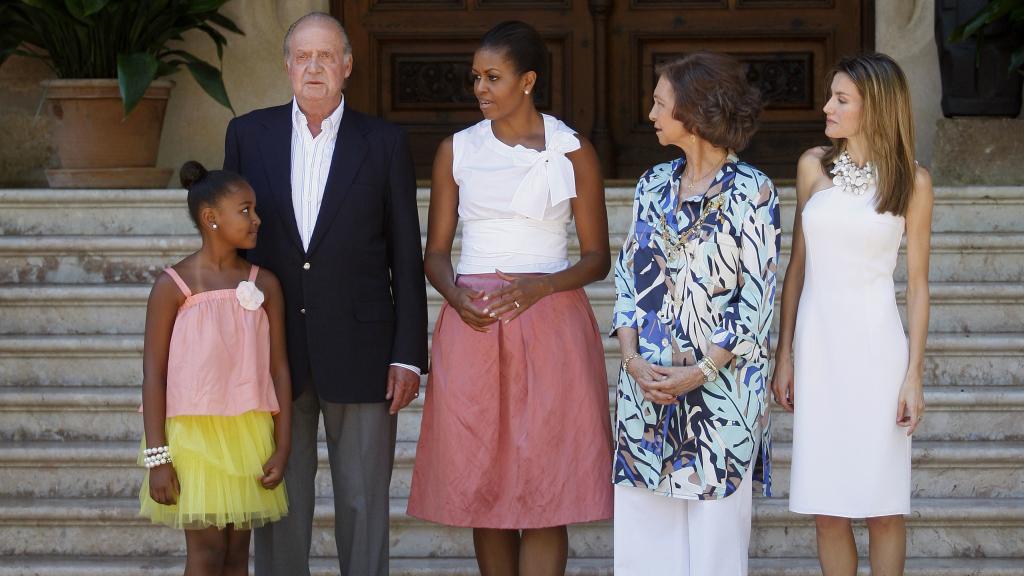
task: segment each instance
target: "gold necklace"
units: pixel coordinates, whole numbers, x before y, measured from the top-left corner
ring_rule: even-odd
[[[710,200],[705,199],[700,215],[691,222],[685,229],[681,231],[673,238],[669,231],[669,227],[664,211],[660,215],[660,232],[664,245],[665,256],[670,260],[675,260],[683,251],[687,242],[695,239],[697,235],[691,233],[702,224],[711,211],[718,210],[717,222],[721,222],[723,217],[721,211],[725,198],[725,190]]]

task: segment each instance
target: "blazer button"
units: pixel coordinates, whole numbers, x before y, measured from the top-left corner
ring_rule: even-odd
[[[305,270],[309,270],[311,267],[310,263],[308,262],[307,262],[303,264],[303,269]]]
[[[306,309],[305,308],[301,308],[300,311],[301,314],[305,314],[306,313]]]

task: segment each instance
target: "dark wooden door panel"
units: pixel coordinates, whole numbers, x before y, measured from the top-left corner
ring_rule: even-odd
[[[499,21],[518,18],[534,25],[546,40],[552,58],[537,90],[538,109],[558,116],[595,142],[607,177],[633,178],[652,164],[678,154],[659,146],[647,119],[655,64],[695,50],[716,50],[732,54],[748,65],[748,77],[759,85],[769,102],[758,135],[743,156],[775,177],[792,177],[800,150],[822,141],[823,74],[839,56],[872,47],[873,0],[332,0],[332,12],[346,24],[355,55],[355,67],[345,94],[353,107],[404,125],[410,135],[418,176],[427,179],[435,149],[442,138],[481,119],[468,73],[474,49],[484,32]]]
[[[455,39],[450,35],[434,37],[421,34],[415,39],[406,34],[379,34],[374,37],[371,46],[379,56],[378,77],[370,105],[375,114],[404,126],[410,134],[418,177],[427,178],[435,150],[441,140],[455,131],[479,121],[481,116],[473,90],[471,75],[472,54],[478,43],[479,37]],[[551,71],[538,85],[535,92],[538,109],[561,117],[571,116],[567,103],[573,91],[566,68],[567,38],[549,38],[548,46],[551,57],[547,68]]]
[[[469,74],[474,51],[486,30],[502,20],[523,19],[536,27],[546,41],[550,56],[547,73],[541,76],[535,94],[539,110],[558,116],[585,134],[589,134],[593,120],[591,89],[586,89],[593,76],[589,51],[581,48],[592,44],[589,13],[584,2],[569,0],[334,0],[332,9],[345,25],[353,46],[355,65],[346,93],[350,103],[356,108],[403,125],[410,135],[418,178],[429,178],[432,161],[437,146],[444,137],[481,119]]]
[[[826,140],[823,135],[824,73],[840,56],[862,50],[862,1],[856,0],[741,0],[703,1],[633,0],[616,4],[612,17],[610,82],[612,103],[610,124],[616,152],[615,163],[620,177],[635,177],[652,164],[677,156],[679,150],[659,147],[647,117],[655,81],[653,69],[660,63],[696,50],[713,50],[732,54],[747,66],[747,78],[759,86],[767,102],[760,130],[742,156],[775,177],[786,178],[794,176],[796,160],[803,149]]]
[[[772,174],[785,175],[791,172],[801,149],[823,140],[821,79],[826,71],[829,47],[835,40],[830,30],[765,34],[749,31],[722,32],[712,37],[682,33],[662,34],[635,34],[629,41],[629,61],[622,66],[612,66],[622,76],[612,78],[612,86],[632,86],[628,93],[621,93],[621,106],[631,111],[629,119],[622,117],[615,125],[614,135],[619,151],[617,162],[621,175],[633,177],[655,162],[677,156],[678,149],[664,149],[657,143],[648,115],[655,81],[654,68],[661,63],[697,50],[712,50],[730,53],[746,65],[748,79],[760,86],[767,105],[762,117],[761,128],[748,150],[740,154]],[[767,147],[762,140],[772,140]]]

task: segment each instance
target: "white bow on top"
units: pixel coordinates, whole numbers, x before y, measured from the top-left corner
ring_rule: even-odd
[[[530,166],[529,170],[514,193],[510,203],[510,209],[523,216],[539,220],[543,218],[548,207],[553,206],[576,197],[573,164],[565,155],[581,148],[581,143],[575,135],[554,126],[557,120],[545,116],[545,150],[539,151],[518,145],[513,148],[513,160],[516,166]]]

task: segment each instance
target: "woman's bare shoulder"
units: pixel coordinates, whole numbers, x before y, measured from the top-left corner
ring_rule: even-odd
[[[806,150],[800,157],[797,168],[797,184],[796,188],[799,200],[804,203],[816,192],[828,187],[831,182],[829,175],[825,172],[822,162],[829,150],[826,146],[817,146]]]
[[[925,168],[915,163],[914,185],[910,200],[910,211],[917,212],[926,206],[929,212],[934,201],[934,196],[932,178],[930,172]]]
[[[799,164],[809,163],[813,161],[820,163],[829,151],[830,148],[826,146],[815,146],[804,151],[799,160]]]

